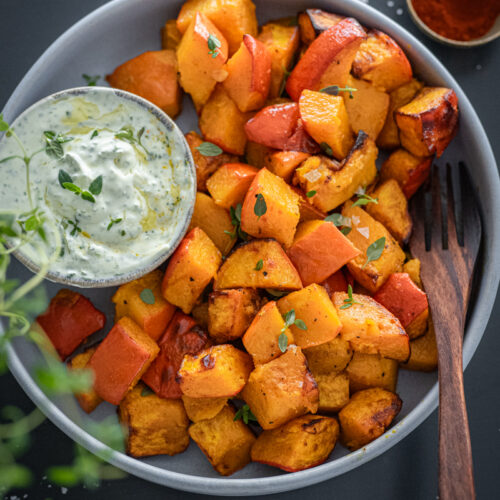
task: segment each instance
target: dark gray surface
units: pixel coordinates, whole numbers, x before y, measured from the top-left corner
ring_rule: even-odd
[[[403,498],[435,498],[437,493],[437,417],[434,413],[423,425],[401,443],[377,459],[345,475],[314,487],[274,496],[272,498],[364,498],[398,499]],[[106,1],[88,0],[81,2],[74,0],[0,0],[0,64],[0,109],[24,74],[51,42],[81,17]],[[495,335],[500,326],[500,302],[497,298],[496,308],[484,337],[465,374],[465,380],[471,428],[478,498],[497,498],[500,487],[499,467],[500,463],[500,396],[497,384],[500,379],[500,365],[497,361],[500,353],[500,338]],[[500,111],[497,84],[500,80],[500,41],[485,47],[466,51],[444,47],[424,38],[410,20],[403,1],[370,0],[371,4],[398,21],[425,42],[440,58],[463,87],[476,109],[490,138],[496,157],[500,159],[500,146],[495,141],[498,136],[495,129]],[[29,498],[88,498],[89,492],[82,488],[74,488],[65,493],[43,480],[44,470],[48,465],[71,461],[73,446],[71,440],[49,423],[45,423],[34,435],[33,446],[24,461],[35,470],[38,479],[28,492]],[[105,482],[99,490],[92,492],[92,497],[97,499],[130,498],[141,495],[145,498],[195,498],[199,495],[177,492],[130,477],[122,481]],[[2,377],[0,405],[13,404],[29,409],[31,405],[11,376]],[[397,15],[401,7],[404,14]]]

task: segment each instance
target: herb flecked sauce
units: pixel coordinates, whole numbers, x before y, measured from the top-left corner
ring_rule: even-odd
[[[51,220],[60,228],[63,244],[60,257],[51,267],[51,271],[71,278],[75,276],[90,279],[104,279],[124,275],[152,263],[165,249],[189,208],[189,194],[193,188],[181,147],[176,147],[175,141],[153,114],[138,104],[109,93],[90,92],[82,96],[71,96],[48,100],[22,116],[14,124],[13,128],[29,155],[45,146],[46,142],[44,132],[52,131],[68,140],[62,143],[64,153],[61,158],[55,158],[44,151],[34,156],[30,165],[30,184],[34,207],[39,207],[47,219]],[[24,165],[22,159],[13,159],[0,164],[0,207],[30,211]],[[63,171],[63,180],[71,179],[71,183],[87,193],[93,181],[102,176],[102,187],[98,194],[91,196],[92,202],[64,186],[60,179]],[[15,140],[4,136],[0,144],[0,158],[21,154]],[[37,251],[30,246],[23,248],[23,254],[38,265]],[[47,242],[49,255],[54,243],[49,237]]]

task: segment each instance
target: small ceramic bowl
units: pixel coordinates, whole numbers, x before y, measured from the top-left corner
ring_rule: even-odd
[[[182,169],[179,173],[183,185],[182,198],[175,215],[175,228],[165,237],[157,251],[137,258],[137,265],[131,270],[127,270],[120,274],[104,273],[104,277],[87,277],[84,272],[64,272],[60,269],[50,268],[46,276],[49,281],[66,285],[89,288],[101,288],[119,285],[140,277],[155,269],[171,256],[188,229],[194,207],[196,192],[196,176],[194,162],[188,145],[182,132],[171,118],[159,108],[148,101],[134,94],[120,90],[104,87],[91,86],[67,89],[50,95],[38,101],[23,111],[12,124],[13,129],[22,119],[33,119],[41,107],[67,98],[84,96],[92,101],[96,93],[107,100],[114,99],[118,102],[122,101],[125,106],[137,105],[146,110],[159,130],[169,136],[172,149],[172,157],[183,159]],[[39,272],[40,267],[29,254],[20,251],[16,251],[12,254],[30,270],[35,273]],[[104,261],[101,269],[105,269]],[[73,267],[78,268],[78,264]]]
[[[467,41],[461,41],[455,40],[442,36],[431,29],[421,20],[413,6],[412,0],[406,0],[407,2],[408,9],[413,20],[419,29],[433,39],[444,44],[460,48],[466,48],[475,47],[486,44],[500,37],[500,16],[498,16],[492,28],[484,35],[475,39]]]

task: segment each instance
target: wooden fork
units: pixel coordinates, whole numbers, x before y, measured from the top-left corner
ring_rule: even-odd
[[[460,163],[456,168],[449,165],[439,167],[434,166],[427,184],[412,200],[411,209],[414,225],[410,246],[411,254],[422,262],[421,276],[427,294],[435,330],[438,349],[439,377],[439,494],[441,500],[475,499],[475,495],[470,438],[463,384],[462,344],[468,300],[470,295],[472,276],[481,238],[481,222],[464,163]]]

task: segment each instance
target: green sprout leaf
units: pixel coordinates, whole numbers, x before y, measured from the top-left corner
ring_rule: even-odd
[[[200,152],[203,156],[210,157],[218,156],[223,153],[223,150],[218,146],[210,142],[202,142],[199,146],[195,148],[196,150]]]
[[[378,204],[378,199],[370,196],[366,194],[363,189],[363,192],[356,193],[358,197],[356,201],[352,204],[352,207],[359,206],[364,206],[369,204],[370,203]]]
[[[101,76],[99,75],[91,76],[87,74],[82,74],[82,77],[85,81],[87,86],[96,86],[97,82],[100,80]]]
[[[262,270],[263,266],[263,261],[261,258],[257,263],[254,269],[254,270],[258,271]]]
[[[64,185],[65,183],[69,183],[69,184],[73,183],[73,179],[72,178],[67,172],[63,170],[59,170],[58,177],[59,182],[62,188],[66,187]]]
[[[146,288],[141,291],[140,296],[141,300],[145,303],[149,305],[151,305],[155,304],[155,298],[154,294],[152,290],[148,288]]]
[[[100,175],[92,181],[90,185],[88,190],[94,195],[98,195],[100,194],[102,190],[103,180],[102,175]]]
[[[242,419],[245,424],[248,424],[250,420],[251,421],[257,421],[257,419],[251,411],[249,406],[245,403],[236,413],[232,421],[236,421]]]
[[[307,198],[311,198],[318,192],[315,190],[311,190],[306,193]]]
[[[299,329],[303,330],[307,330],[307,327],[304,321],[300,319],[296,319],[294,323]]]
[[[325,142],[321,142],[320,145],[321,148],[326,155],[330,157],[333,157],[333,151],[331,147]]]
[[[386,237],[381,237],[369,246],[366,253],[367,259],[365,263],[361,268],[365,268],[368,264],[370,262],[378,260],[382,254],[385,247]]]
[[[352,287],[349,283],[347,292],[348,294],[348,298],[343,300],[344,304],[339,308],[341,309],[345,309],[349,308],[354,304],[360,304],[360,303],[354,300]]]
[[[254,207],[254,212],[258,219],[267,212],[267,205],[264,196],[260,193],[259,192],[256,196],[256,201]]]
[[[80,193],[82,198],[83,199],[90,202],[95,203],[95,199],[93,195],[89,192],[88,191],[84,191]]]
[[[0,113],[0,132],[3,132],[8,131],[10,127],[8,123],[4,120],[3,116],[4,115]]]
[[[219,39],[214,35],[210,34],[207,41],[209,51],[208,53],[213,57],[211,58],[216,58],[219,52],[219,48],[221,47],[221,43]]]
[[[72,192],[76,194],[78,194],[82,193],[82,189],[72,182],[63,182],[62,185],[63,188]]]
[[[64,157],[64,153],[63,144],[72,141],[74,137],[69,137],[56,133],[52,131],[45,131],[43,132],[45,139],[45,151],[48,156],[58,159],[62,159]]]
[[[347,87],[340,87],[336,85],[332,85],[323,88],[319,91],[330,95],[336,96],[341,92],[349,92],[349,96],[351,100],[354,98],[353,93],[354,92],[358,90],[358,89],[346,86]]]
[[[288,344],[288,339],[287,335],[283,332],[279,334],[278,340],[278,344],[279,348],[282,353],[286,352]]]
[[[290,309],[284,316],[285,326],[286,328],[294,324],[295,320],[295,311],[294,309]]]
[[[94,130],[93,133],[92,133],[90,138],[91,140],[98,136],[99,132],[98,130]]]
[[[120,218],[114,218],[116,219],[111,219],[111,220],[107,227],[107,231],[109,231],[113,226],[114,225],[119,223],[124,219]]]

